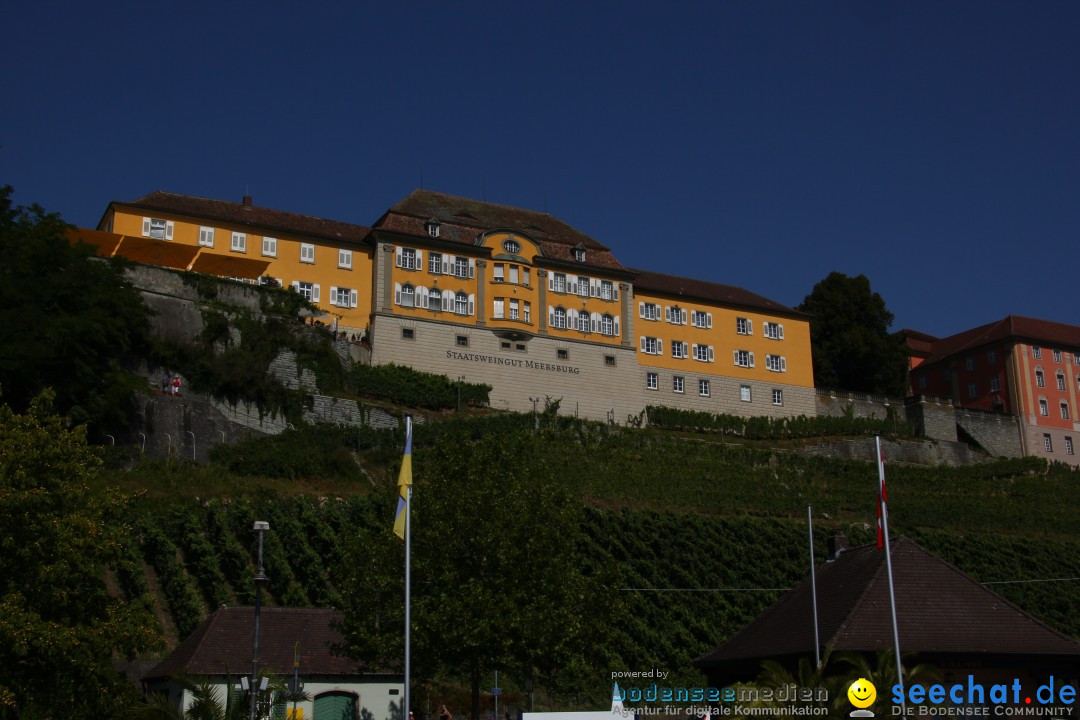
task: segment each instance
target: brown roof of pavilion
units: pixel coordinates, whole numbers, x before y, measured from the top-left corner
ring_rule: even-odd
[[[342,642],[342,637],[332,624],[342,619],[342,613],[333,609],[262,607],[260,616],[259,665],[271,673],[284,675],[293,673],[294,646],[299,642],[301,651],[300,672],[302,676],[389,674],[384,670],[364,669],[348,657],[332,654],[331,647]],[[223,607],[213,613],[165,659],[145,675],[144,679],[167,678],[181,672],[191,675],[210,675],[241,674],[250,669],[254,636],[254,610],[253,606]]]
[[[426,190],[415,190],[395,205],[375,224],[376,228],[417,235],[427,235],[425,224],[431,219],[440,223],[440,240],[472,245],[481,232],[500,229],[519,231],[539,242],[546,258],[575,263],[573,249],[580,245],[586,250],[586,262],[577,264],[584,268],[591,266],[617,270],[623,269],[608,247],[550,214]]]
[[[336,243],[358,244],[363,242],[370,232],[370,228],[362,226],[241,203],[201,198],[160,191],[156,191],[131,202],[114,202],[109,205],[121,205],[148,211],[160,211],[243,226],[254,227],[329,240]]]
[[[75,227],[69,227],[66,233],[69,241],[73,245],[80,242],[93,246],[97,255],[105,257],[112,257],[124,236],[114,233]]]
[[[710,301],[796,316],[809,319],[809,315],[738,287],[644,270],[630,270],[638,274],[634,282],[635,292],[642,291],[658,293],[671,296]]]
[[[199,254],[191,268],[192,271],[224,277],[243,278],[253,280],[264,275],[271,261],[248,258],[236,257],[204,252]]]
[[[197,246],[183,245],[155,239],[129,236],[125,235],[114,254],[142,264],[185,270],[189,267],[201,248]]]
[[[891,542],[892,559],[900,644],[903,651],[916,653],[1015,654],[1051,656],[1080,662],[1080,644],[1029,615],[909,539],[901,537]],[[850,550],[816,570],[819,639],[823,647],[832,645],[833,651],[871,652],[892,646],[892,631],[884,553],[873,544]],[[810,583],[808,577],[731,639],[693,662],[700,669],[756,674],[762,660],[813,655],[813,633]]]
[[[962,332],[934,342],[931,354],[924,363],[928,365],[941,361],[955,354],[1009,338],[1026,339],[1069,348],[1075,351],[1080,350],[1080,327],[1049,321],[1010,315],[1000,320]]]

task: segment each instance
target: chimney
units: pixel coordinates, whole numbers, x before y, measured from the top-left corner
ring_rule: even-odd
[[[841,530],[836,530],[828,539],[828,561],[833,561],[842,554],[849,548],[848,540]]]
[[[252,204],[252,197],[249,195],[244,195],[243,197],[242,204],[245,206],[251,206]]]

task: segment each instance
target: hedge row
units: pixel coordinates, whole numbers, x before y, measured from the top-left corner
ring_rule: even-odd
[[[439,410],[457,408],[459,390],[461,406],[488,406],[491,385],[455,381],[443,375],[417,371],[407,367],[390,364],[377,366],[357,365],[352,368],[349,379],[352,390],[359,395],[384,399],[403,405]]]
[[[737,435],[749,439],[774,440],[794,438],[842,436],[861,436],[883,433],[896,436],[914,437],[914,429],[907,421],[893,417],[882,419],[847,416],[837,417],[825,416],[809,417],[802,415],[792,418],[748,417],[684,410],[660,406],[650,406],[645,409],[649,425],[665,429],[714,432]]]

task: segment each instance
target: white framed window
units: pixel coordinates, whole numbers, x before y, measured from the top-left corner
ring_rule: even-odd
[[[441,290],[436,287],[427,292],[427,299],[426,306],[428,310],[437,312],[443,310],[443,294]],[[422,298],[419,303],[420,307],[424,305]]]
[[[658,390],[658,373],[652,372],[648,372],[646,375],[646,388],[650,390]]]
[[[970,382],[968,386],[968,392],[969,398],[973,398],[977,397],[977,384],[974,382]]]
[[[265,237],[264,235],[262,243],[262,256],[277,257],[277,250],[278,242],[276,238],[272,237]]]
[[[566,275],[562,273],[553,273],[549,279],[550,286],[549,289],[555,292],[562,293],[566,293]]]
[[[766,368],[771,371],[776,372],[786,372],[786,358],[783,356],[768,354],[766,356]]]
[[[747,385],[741,385],[740,388],[740,400],[743,402],[748,402],[748,403],[752,401],[752,394],[751,387]]]
[[[468,258],[459,256],[455,256],[453,263],[452,274],[459,278],[466,278],[470,277],[470,263]]]
[[[509,265],[509,281],[514,284],[518,284],[519,278],[519,267],[516,265]]]
[[[657,355],[662,354],[662,341],[660,338],[645,336],[641,336],[640,341],[640,351],[646,354]]]
[[[347,288],[331,286],[330,291],[330,303],[337,306],[349,308],[356,307],[358,298],[357,291]]]
[[[338,267],[344,269],[352,269],[352,250],[339,249],[338,258]]]
[[[430,221],[426,223],[426,229],[429,236],[437,239],[440,235],[441,227],[439,223],[434,221]]]
[[[315,248],[314,244],[306,243],[301,243],[300,248],[300,262],[305,263],[315,263]]]
[[[692,353],[694,360],[705,362],[714,362],[714,353],[712,345],[694,344],[692,346]]]
[[[965,366],[967,371],[972,371],[974,368],[974,359],[972,356],[968,356],[965,361]]]
[[[699,395],[703,397],[709,397],[711,392],[710,381],[706,379],[699,379]]]
[[[1060,402],[1060,412],[1061,418],[1066,420],[1070,419],[1070,411],[1069,406],[1067,402]]]
[[[696,310],[692,312],[691,321],[694,327],[707,329],[712,327],[712,313]],[[685,324],[685,312],[684,310],[683,320],[683,324]]]
[[[772,389],[772,401],[773,405],[779,406],[783,406],[783,391],[780,389]]]
[[[1039,411],[1040,415],[1045,417],[1048,416],[1048,401],[1045,399],[1039,399]]]
[[[616,294],[613,282],[604,280],[599,282],[599,297],[604,300],[610,301],[616,299]]]
[[[1059,363],[1061,362],[1061,351],[1057,349],[1052,350],[1052,354],[1054,362]]]
[[[502,298],[495,298],[493,308],[493,318],[500,319],[505,318],[505,300]]]
[[[415,289],[412,284],[407,283],[403,285],[395,284],[395,300],[397,304],[403,307],[414,307],[415,303]]]
[[[606,336],[614,336],[616,333],[616,326],[614,317],[609,314],[605,314],[601,317],[600,326],[600,333]]]
[[[398,247],[396,250],[396,266],[406,270],[420,270],[422,266],[422,251],[411,248]]]
[[[991,392],[1000,392],[1000,384],[999,379],[996,375],[990,378],[990,382],[989,384]]]
[[[458,291],[454,297],[454,313],[460,315],[472,315],[472,309],[473,301],[468,294],[462,291]]]
[[[214,227],[200,226],[199,233],[199,245],[206,247],[214,247],[214,238],[215,232]]]
[[[428,269],[430,274],[442,274],[442,259],[439,253],[430,252],[429,255],[429,267]],[[499,278],[493,278],[497,282],[502,280]],[[496,267],[501,267],[501,264],[496,264]]]
[[[672,357],[678,359],[684,359],[688,357],[688,344],[684,341],[676,341],[671,342],[672,353]]]
[[[168,221],[163,219],[144,217],[142,225],[142,236],[153,239],[166,240],[173,240],[174,225],[173,221]]]
[[[764,322],[763,332],[764,336],[769,339],[780,340],[784,340],[784,328],[782,324],[773,322]]]
[[[246,233],[233,231],[231,234],[230,250],[237,252],[246,252]]]
[[[736,328],[737,334],[746,335],[752,335],[752,320],[748,318],[740,318],[742,317],[736,319]]]
[[[566,329],[567,325],[567,319],[566,310],[560,306],[553,309],[551,313],[551,326],[558,329]]]
[[[680,376],[673,376],[673,392],[683,394],[685,390],[685,384],[684,377]]]
[[[530,269],[527,267],[521,267],[522,275],[522,284],[526,286],[530,286]],[[518,268],[514,265],[513,268],[515,270]]]
[[[1067,455],[1073,455],[1074,453],[1073,441],[1071,437],[1067,436],[1064,439],[1065,451]]]
[[[685,325],[687,321],[687,311],[679,306],[665,306],[665,321],[672,324],[681,325]]]
[[[1045,379],[1043,371],[1040,369],[1035,370],[1036,385],[1039,387],[1045,387]]]
[[[740,350],[734,350],[733,353],[734,364],[737,366],[751,368],[755,367],[754,354],[752,351]]]
[[[1047,453],[1052,453],[1053,451],[1052,438],[1050,434],[1043,434],[1044,448]]]
[[[520,303],[518,299],[509,299],[509,319],[514,320],[520,320],[520,311],[519,307]]]
[[[583,248],[574,248],[574,255],[576,262],[585,262],[586,252]]]
[[[997,359],[996,350],[990,350],[987,354],[987,361],[989,365],[996,365]]]
[[[586,312],[580,312],[577,316],[576,322],[578,330],[583,333],[587,333],[591,332],[591,322],[590,315]]]
[[[594,286],[589,278],[579,277],[575,289],[577,294],[582,297],[589,297],[590,291]]]
[[[1032,346],[1032,354],[1033,358],[1038,359],[1042,359],[1042,354],[1041,347],[1036,345],[1037,346]]]
[[[492,282],[501,283],[505,281],[505,265],[502,263],[493,263],[493,275]],[[438,271],[432,270],[433,274]]]
[[[527,323],[531,323],[531,303],[528,301],[523,301],[523,320]]]
[[[320,284],[300,281],[295,281],[291,284],[294,290],[307,300],[314,303],[320,302]]]
[[[1061,372],[1056,373],[1057,388],[1060,390],[1066,390],[1066,382],[1064,374]]]
[[[640,302],[639,305],[639,316],[644,319],[658,322],[660,313],[660,306],[654,303]]]

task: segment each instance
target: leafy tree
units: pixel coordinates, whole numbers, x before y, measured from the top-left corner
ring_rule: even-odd
[[[47,396],[32,403],[29,415],[18,415],[6,406],[0,406],[0,668],[0,718],[78,718],[107,716],[129,703],[133,689],[113,667],[113,655],[131,657],[159,642],[147,597],[123,599],[109,592],[105,580],[107,566],[119,559],[131,531],[120,520],[126,505],[117,493],[91,492],[86,484],[101,466],[97,452],[86,445],[84,428],[67,431],[59,418],[50,413]]]
[[[126,427],[133,391],[146,383],[124,368],[149,348],[149,313],[137,291],[123,278],[120,262],[96,259],[88,246],[72,246],[65,235],[69,227],[56,214],[46,213],[40,206],[13,207],[11,186],[0,187],[0,382],[5,400],[17,411],[25,410],[34,397],[48,386],[55,390],[56,408],[74,423],[91,422],[91,433],[100,437],[110,429]]]
[[[472,688],[472,717],[478,717],[481,674],[498,668],[525,684],[560,677],[560,687],[575,670],[582,678],[587,649],[600,645],[593,636],[605,622],[612,593],[600,593],[601,579],[584,574],[578,552],[583,508],[544,459],[538,436],[521,428],[501,434],[447,436],[423,458],[417,458],[412,529],[412,653],[414,677],[434,679],[437,674],[465,679]],[[401,545],[391,533],[392,488],[385,488],[382,518],[365,518],[346,551],[348,573],[341,593],[346,599],[344,631],[350,656],[369,662],[401,657],[403,642],[403,555]]]
[[[817,284],[797,309],[812,315],[811,329],[814,377],[816,386],[896,396],[904,394],[907,354],[900,340],[888,332],[894,318],[880,294],[871,291],[870,281],[863,275],[852,277],[834,271]]]

